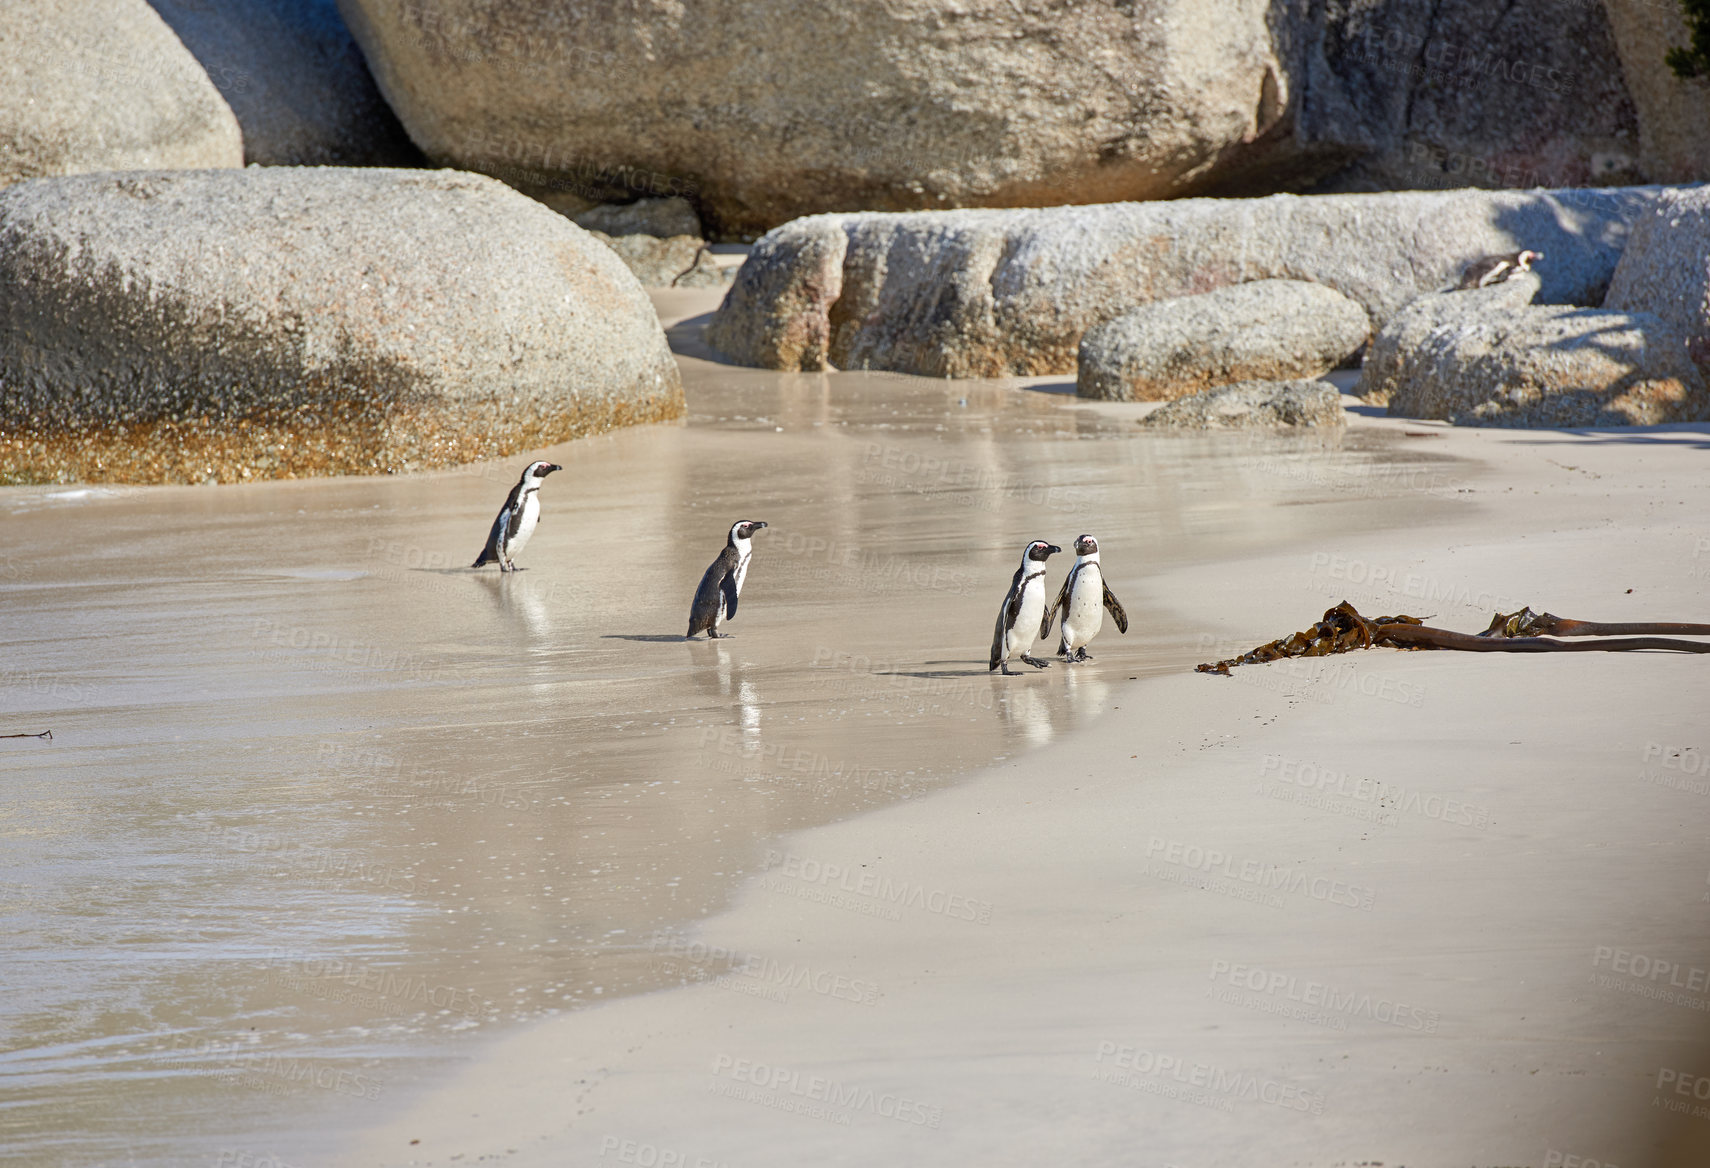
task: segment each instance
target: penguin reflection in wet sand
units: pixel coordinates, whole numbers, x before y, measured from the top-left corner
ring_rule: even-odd
[[[1009,658],[1018,653],[1023,662],[1036,668],[1046,668],[1050,662],[1032,657],[1027,651],[1034,639],[1034,632],[1046,612],[1045,563],[1049,556],[1061,552],[1061,547],[1036,540],[1027,545],[997,618],[988,670],[1001,670],[1004,675],[1015,675],[1008,665]]]
[[[693,600],[687,637],[691,638],[704,630],[711,639],[729,635],[718,632],[720,621],[734,617],[752,553],[751,538],[756,531],[768,527],[764,521],[739,521],[730,528],[725,548],[705,572]]]
[[[1061,613],[1059,655],[1074,663],[1093,659],[1085,647],[1101,631],[1104,611],[1108,609],[1120,632],[1125,634],[1128,626],[1125,611],[1103,580],[1098,543],[1091,534],[1083,534],[1074,543],[1079,558],[1066,579],[1056,600],[1044,617],[1040,630],[1040,639],[1048,638],[1054,617]]]
[[[538,493],[545,475],[561,470],[561,466],[544,461],[535,461],[525,468],[519,481],[511,490],[493,525],[485,547],[471,567],[478,568],[497,561],[502,572],[518,571],[511,559],[521,552],[533,533],[539,519],[540,507]]]

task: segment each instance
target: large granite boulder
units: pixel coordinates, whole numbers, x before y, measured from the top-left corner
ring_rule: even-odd
[[[1403,359],[1389,403],[1390,415],[1448,420],[1461,425],[1521,427],[1606,427],[1710,420],[1710,394],[1678,331],[1653,315],[1564,306],[1530,306],[1479,317],[1465,317],[1433,331]]]
[[[1071,373],[1085,330],[1143,303],[1264,279],[1303,280],[1325,285],[1361,304],[1377,329],[1412,298],[1453,285],[1468,262],[1484,255],[1532,248],[1548,255],[1540,270],[1545,301],[1600,304],[1633,218],[1659,196],[1657,187],[1555,192],[1457,191],[1110,204],[1033,209],[813,216],[787,224],[760,239],[706,333],[708,341],[737,362],[778,369],[871,368],[934,376],[992,376]]]
[[[1334,190],[1457,186],[1558,187],[1653,180],[1639,160],[1640,121],[1629,85],[1649,84],[1662,67],[1622,51],[1598,2],[1493,4],[1486,0],[1311,2],[1304,0],[1129,0],[1066,5],[1050,0],[829,0],[809,10],[778,0],[714,0],[688,5],[493,3],[488,0],[339,0],[390,101],[435,160],[494,174],[531,169],[543,189],[562,179],[607,188],[577,193],[595,201],[694,192],[714,234],[727,239],[815,212],[1041,205],[1306,190],[1327,181]]]
[[[1286,55],[1291,91],[1299,94],[1289,128],[1295,151],[1341,152],[1347,167],[1318,186],[1318,190],[1446,189],[1459,187],[1554,188],[1683,179],[1646,170],[1639,156],[1640,121],[1630,89],[1660,70],[1660,60],[1624,67],[1603,5],[1594,0],[1510,4],[1479,0],[1364,0],[1326,4],[1282,3],[1275,8],[1290,47]],[[1630,0],[1662,6],[1677,0]]]
[[[1170,400],[1236,381],[1274,381],[1316,377],[1340,365],[1355,354],[1370,336],[1369,319],[1360,305],[1328,287],[1300,281],[1273,279],[1235,285],[1194,296],[1155,301],[1091,328],[1080,342],[1076,392],[1083,398],[1126,401]]]
[[[1269,0],[1146,0],[1140,5],[969,0],[949,6],[936,0],[824,0],[810,10],[774,0],[720,0],[651,7],[611,1],[493,5],[487,0],[341,0],[341,6],[393,108],[433,160],[491,173],[514,167],[611,188],[610,198],[693,192],[715,234],[757,233],[801,214],[829,210],[1031,205],[1174,196],[1200,189],[1218,172],[1262,151],[1291,99],[1278,61]]]
[[[1615,271],[1603,306],[1612,309],[1656,314],[1684,334],[1696,359],[1710,368],[1710,186],[1670,191],[1636,221],[1628,244]]]
[[[1640,167],[1651,182],[1679,183],[1710,178],[1710,87],[1702,80],[1680,79],[1664,62],[1670,49],[1688,45],[1692,37],[1679,0],[1602,0],[1637,116]],[[1595,116],[1595,111],[1581,103],[1582,108]]]
[[[1386,405],[1398,387],[1413,355],[1431,334],[1444,327],[1453,328],[1464,322],[1475,322],[1531,305],[1543,286],[1538,271],[1532,270],[1484,288],[1448,291],[1420,296],[1396,313],[1375,336],[1361,366],[1360,393],[1369,404]]]
[[[201,64],[241,124],[245,161],[267,165],[348,165],[399,166],[419,163],[420,155],[381,96],[333,0],[149,0],[152,5]]]
[[[678,370],[646,294],[614,254],[560,215],[485,177],[455,172],[333,168],[251,168],[233,171],[116,173],[30,181],[0,192],[0,481],[175,482],[398,471],[504,455],[619,425],[679,416],[684,408]]]
[[[145,0],[7,0],[0,22],[0,187],[33,177],[136,168],[202,168],[242,166],[243,148],[238,122],[204,70]]]
[[[1239,382],[1174,400],[1141,418],[1141,425],[1153,429],[1190,430],[1301,428],[1335,429],[1347,425],[1340,393],[1334,385],[1322,381],[1294,379],[1279,381],[1264,380]]]

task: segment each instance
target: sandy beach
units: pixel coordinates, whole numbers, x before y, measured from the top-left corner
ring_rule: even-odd
[[[543,527],[514,578],[464,570],[514,468],[222,488],[10,489],[9,629],[33,662],[5,687],[7,730],[54,729],[53,743],[5,742],[6,925],[13,955],[5,1161],[223,1165],[992,1163],[1494,1166],[1693,1164],[1709,1086],[1704,659],[1651,654],[1502,657],[1381,651],[1204,676],[1190,668],[1307,625],[1337,600],[1471,630],[1521,604],[1584,619],[1688,619],[1710,612],[1703,426],[1579,434],[1469,430],[1355,414],[1345,436],[1140,435],[1137,406],[1080,402],[1054,381],[950,382],[875,374],[773,374],[716,363],[696,338],[716,291],[655,294],[689,386],[689,419],[556,447]],[[1026,539],[1070,541],[1096,531],[1131,633],[1105,628],[1090,664],[1001,679],[984,668],[992,611]],[[681,643],[682,608],[730,518],[769,520],[730,641]]]
[[[1710,13],[1703,3],[838,3],[575,4],[514,0],[15,0],[0,19],[0,743],[0,1168],[1035,1168],[1708,1168],[1710,1136]],[[1586,627],[1677,624],[1675,648],[1478,640]]]
[[[1107,628],[1094,665],[1009,680],[1008,704],[1096,686],[1102,715],[936,793],[824,826],[753,841],[733,903],[696,927],[652,933],[640,951],[701,983],[583,1009],[492,1043],[335,1159],[338,1164],[692,1164],[1055,1163],[1130,1165],[1695,1165],[1710,1146],[1710,1009],[1704,658],[1657,654],[1524,657],[1385,651],[1196,676],[1190,666],[1302,627],[1344,597],[1368,614],[1407,612],[1470,631],[1519,604],[1589,620],[1700,619],[1710,607],[1703,427],[1600,433],[1503,432],[1356,416],[1349,440],[1378,436],[1440,460],[1428,474],[1369,467],[1368,498],[1314,483],[1296,507],[1316,513],[1316,529],[1260,554],[1170,565],[1137,548],[1109,558],[1112,583],[1139,618],[1127,639]]]
[[[1169,564],[1280,550],[1333,529],[1313,499],[1337,499],[1335,523],[1375,529],[1408,480],[1429,484],[1447,462],[1388,439],[1259,438],[1207,443],[1132,439],[1132,411],[1083,409],[1058,386],[849,374],[781,375],[715,363],[695,341],[717,289],[659,296],[691,390],[687,421],[557,446],[540,529],[513,576],[467,570],[522,459],[446,472],[207,488],[7,488],[5,733],[53,730],[53,741],[2,740],[0,927],[10,956],[0,1156],[18,1162],[162,1165],[255,1155],[319,1165],[499,1035],[608,999],[703,978],[702,964],[650,948],[723,909],[780,835],[918,797],[1100,720],[1127,678],[1175,672],[1180,663],[1145,647],[1161,628],[1196,636],[1144,582]],[[991,678],[984,667],[992,617],[1023,543],[1043,532],[1063,544],[1096,529],[1111,548],[1111,580],[1137,625],[1096,667],[1019,679]],[[768,519],[731,639],[681,641],[693,586],[737,517]]]

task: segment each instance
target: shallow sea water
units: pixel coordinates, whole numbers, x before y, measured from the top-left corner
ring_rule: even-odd
[[[688,385],[688,420],[553,447],[540,527],[513,576],[466,569],[526,455],[446,473],[195,488],[15,488],[2,490],[0,734],[52,730],[54,740],[0,739],[0,944],[7,989],[0,1012],[0,1162],[141,1165],[254,1161],[284,1132],[350,1130],[502,1029],[578,1005],[717,973],[678,944],[742,877],[764,866],[771,836],[927,792],[993,760],[1043,748],[1107,710],[1116,683],[1214,656],[1146,584],[1149,567],[1243,555],[1331,531],[1398,523],[1454,489],[1453,464],[1426,461],[1392,435],[1190,438],[1142,435],[1131,408],[1079,404],[1060,383],[939,381],[864,373],[778,375],[716,364],[697,346],[693,322],[672,329]],[[1100,536],[1109,581],[1134,622],[1126,638],[1107,625],[1093,664],[1004,679],[986,671],[992,620],[1024,543],[1044,537],[1068,549],[1083,530]],[[732,521],[766,519],[730,639],[683,642],[688,600]],[[1073,560],[1052,560],[1053,588]]]

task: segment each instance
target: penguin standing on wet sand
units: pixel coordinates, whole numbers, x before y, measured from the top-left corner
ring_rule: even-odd
[[[1061,612],[1059,656],[1067,658],[1070,664],[1093,659],[1085,647],[1101,631],[1104,611],[1108,609],[1120,632],[1125,634],[1128,626],[1125,611],[1103,580],[1098,543],[1091,534],[1083,534],[1074,543],[1079,558],[1066,579],[1056,600],[1044,617],[1040,630],[1040,639],[1047,638],[1054,618]]]
[[[692,603],[687,639],[705,630],[711,640],[728,635],[717,631],[721,620],[733,618],[752,553],[751,538],[755,532],[768,526],[764,521],[739,521],[730,528],[725,548],[704,573]]]
[[[1486,287],[1505,281],[1517,273],[1530,271],[1531,263],[1544,258],[1543,253],[1526,249],[1504,255],[1490,256],[1476,261],[1465,270],[1457,290],[1467,290]]]
[[[525,468],[519,481],[511,490],[491,529],[486,546],[471,567],[478,568],[497,561],[502,572],[518,571],[511,559],[521,552],[537,525],[540,511],[538,492],[545,476],[563,467],[545,461],[535,461]]]
[[[1034,639],[1033,633],[1047,608],[1044,578],[1048,556],[1061,552],[1061,547],[1036,540],[1027,545],[997,618],[991,650],[989,670],[1001,670],[1004,675],[1015,675],[1008,665],[1009,658],[1018,653],[1024,663],[1041,669],[1049,666],[1049,662],[1032,657],[1027,651]]]

